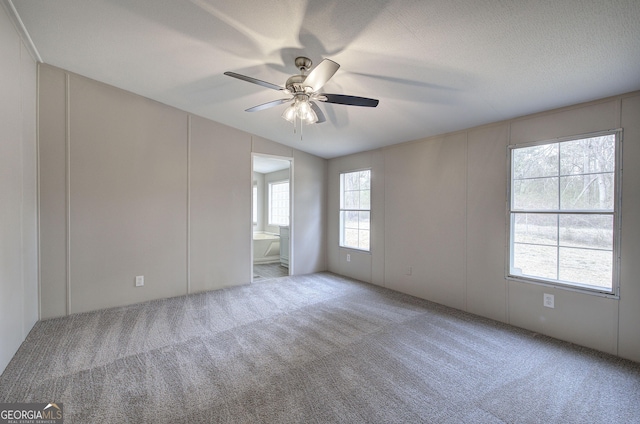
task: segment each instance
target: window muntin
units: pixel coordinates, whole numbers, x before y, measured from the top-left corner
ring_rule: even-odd
[[[611,131],[564,140],[558,140],[531,145],[518,145],[510,148],[511,170],[510,187],[509,277],[531,281],[538,281],[611,294],[616,294],[617,288],[618,192],[620,131]]]
[[[340,246],[367,251],[370,251],[370,218],[371,214],[370,210],[371,182],[371,170],[362,170],[352,172],[340,173]]]
[[[272,182],[268,184],[268,225],[275,226],[289,226],[289,182],[287,179],[286,181]]]

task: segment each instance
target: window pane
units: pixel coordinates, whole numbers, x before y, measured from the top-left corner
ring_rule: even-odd
[[[344,197],[345,189],[345,174],[340,174],[340,207],[341,209],[345,207],[345,201]]]
[[[359,206],[359,192],[357,191],[348,191],[344,193],[344,208],[347,209],[357,209]]]
[[[369,190],[370,188],[370,170],[365,170],[367,171],[361,171],[359,177],[359,189],[362,190]]]
[[[514,242],[521,243],[530,243],[557,246],[557,215],[553,214],[536,214],[518,213],[514,214]]]
[[[615,164],[615,135],[602,136],[578,140],[574,140],[560,143],[560,149],[561,171],[562,175],[575,175],[591,173],[610,172],[614,172]]]
[[[359,229],[358,222],[358,212],[356,211],[346,211],[345,214],[345,220],[344,224],[345,228],[355,229]]]
[[[359,173],[357,172],[351,172],[353,173],[348,173],[344,174],[345,176],[345,185],[344,189],[347,191],[358,190],[359,188]]]
[[[558,209],[558,178],[555,177],[551,178],[540,178],[524,180],[515,180],[512,185],[513,197],[513,203],[512,208],[515,210],[554,210]]]
[[[548,246],[526,245],[514,243],[513,248],[513,262],[511,272],[514,275],[526,275],[535,277],[539,277],[551,279],[557,279],[557,248]]]
[[[370,209],[370,190],[363,190],[361,192],[360,190],[359,206],[358,204],[359,209]]]
[[[344,245],[345,247],[349,247],[358,248],[358,242],[359,230],[355,229],[345,229],[344,232]]]
[[[557,144],[550,144],[546,145],[536,146],[516,149],[512,150],[512,170],[514,179],[533,178],[558,175],[558,148]]]
[[[359,249],[368,250],[370,249],[370,235],[369,230],[359,230],[359,242],[358,247]]]
[[[252,196],[252,219],[254,224],[257,223],[258,213],[258,206],[257,189],[257,185],[253,185]]]
[[[560,272],[559,279],[566,281],[585,284],[610,289],[612,288],[612,275],[613,253],[608,251],[568,248],[560,248],[559,256],[560,258]]]
[[[276,225],[285,226],[289,225],[289,181],[282,181],[284,182],[269,183],[269,196],[268,225]]]
[[[600,249],[613,250],[613,215],[560,215],[560,245],[568,247],[588,247]]]
[[[369,230],[370,228],[370,212],[358,212],[359,228]]]
[[[561,177],[560,181],[561,185],[561,208],[573,210],[613,210],[614,204],[614,173],[608,173],[606,174],[600,174],[580,175],[565,177]]]

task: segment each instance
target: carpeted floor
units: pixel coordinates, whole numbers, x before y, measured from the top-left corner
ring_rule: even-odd
[[[0,378],[0,402],[63,402],[66,423],[332,423],[640,423],[640,365],[394,292],[327,273],[267,280],[250,285],[38,322]]]

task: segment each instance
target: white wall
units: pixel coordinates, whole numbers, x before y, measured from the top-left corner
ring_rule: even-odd
[[[640,92],[539,114],[335,159],[329,160],[328,264],[329,270],[538,332],[634,360],[640,361],[640,263],[640,177]],[[508,172],[507,145],[611,129],[624,127],[622,207],[621,287],[619,300],[538,285],[507,281],[505,277],[507,216],[506,211],[507,176]],[[366,253],[338,247],[339,173],[363,168],[372,168],[372,252]],[[543,308],[542,292],[555,294],[555,309]],[[347,252],[352,261],[346,262]]]
[[[45,318],[249,283],[251,279],[252,197],[252,152],[293,157],[298,154],[295,150],[252,135],[48,65],[41,65],[39,75],[39,125],[41,245],[41,317]],[[319,242],[315,249],[295,246],[294,272],[297,265],[306,272],[326,270],[324,222],[302,220],[295,222],[299,232],[313,234]],[[326,160],[312,157],[301,161],[301,178],[296,183],[305,194],[323,200],[326,190]],[[294,200],[294,207],[302,217],[317,214],[322,217],[326,212],[321,201],[303,203],[304,195]],[[140,288],[134,286],[135,275],[145,275],[145,286]],[[304,177],[313,174],[313,181]]]
[[[290,271],[293,275],[308,274],[327,269],[326,249],[327,245],[327,221],[326,217],[327,211],[326,195],[327,191],[327,161],[318,157],[294,149],[293,154],[293,222],[290,228],[293,249],[290,253],[290,260],[291,264]]]
[[[385,157],[385,282],[394,281],[395,289],[460,309],[465,307],[465,266],[466,261],[464,220],[466,213],[465,204],[466,162],[465,158],[466,136],[463,132],[452,135],[432,139],[427,143],[409,143],[387,151]],[[412,267],[411,276],[407,275],[407,267]]]
[[[621,242],[621,290],[619,306],[618,337],[618,355],[640,361],[640,221],[640,94],[626,98],[621,101],[620,126],[624,127],[624,147],[622,199],[622,224],[623,228]]]
[[[0,7],[0,83],[0,188],[0,374],[38,319],[37,231],[36,148],[36,64],[21,41],[4,9]]]
[[[187,268],[185,226],[187,211],[187,144],[183,140],[188,127],[187,114],[84,78],[70,77],[68,85],[69,100],[68,159],[69,182],[67,191],[69,224],[68,312],[81,312],[164,297],[176,296],[184,293],[185,286],[177,283],[186,280]],[[135,288],[133,282],[136,275],[145,276],[145,288]],[[197,168],[196,159],[204,155],[192,155],[192,165]],[[198,200],[197,193],[192,193],[194,202]]]
[[[251,243],[253,231],[252,226],[251,195],[252,184],[251,155],[251,135],[199,117],[193,117],[191,121],[190,176],[190,219],[187,223],[190,227],[190,252],[189,257],[191,273],[190,293],[249,283],[251,279]]]

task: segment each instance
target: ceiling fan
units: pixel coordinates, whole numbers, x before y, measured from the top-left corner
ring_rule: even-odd
[[[284,87],[247,76],[231,72],[224,72],[225,75],[275,90],[281,91],[289,97],[272,101],[246,109],[247,112],[254,112],[263,110],[289,102],[293,103],[282,113],[283,118],[295,124],[297,119],[309,124],[326,122],[324,114],[318,106],[316,101],[329,103],[369,107],[376,107],[380,101],[375,99],[338,94],[319,93],[319,91],[336,72],[341,65],[326,58],[307,75],[306,72],[312,67],[312,61],[305,57],[296,57],[295,64],[301,74],[292,76],[287,80]]]

